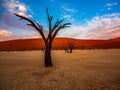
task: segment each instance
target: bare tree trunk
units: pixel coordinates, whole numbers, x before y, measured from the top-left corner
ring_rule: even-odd
[[[46,46],[44,58],[45,60],[44,59],[45,63],[45,67],[52,67],[53,66],[51,58],[51,46],[53,45],[50,44],[46,45]]]
[[[70,50],[66,49],[66,52],[69,53],[69,51]]]
[[[69,53],[72,53],[72,49],[71,48]]]

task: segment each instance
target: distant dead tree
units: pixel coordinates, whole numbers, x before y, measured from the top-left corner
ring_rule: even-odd
[[[65,54],[67,52],[68,53],[72,53],[73,48],[75,48],[75,42],[73,41],[68,41],[63,47],[65,51]]]
[[[59,31],[64,28],[70,27],[71,23],[67,23],[63,24],[62,25],[63,19],[62,20],[58,20],[57,18],[57,20],[54,24],[52,23],[53,17],[49,15],[48,8],[46,10],[48,22],[49,24],[49,31],[47,36],[45,38],[45,35],[43,31],[44,31],[43,26],[27,17],[17,14],[14,14],[21,19],[19,20],[22,20],[23,19],[29,22],[27,25],[31,26],[37,30],[40,34],[41,35],[43,40],[44,40],[45,48],[44,63],[45,61],[44,65],[45,63],[45,67],[52,67],[53,66],[51,58],[51,50],[53,41]]]
[[[63,46],[63,50],[64,48],[66,54],[66,52],[69,53],[69,51],[67,47]]]
[[[72,53],[72,51],[75,46],[75,42],[73,41],[68,41],[69,52]]]

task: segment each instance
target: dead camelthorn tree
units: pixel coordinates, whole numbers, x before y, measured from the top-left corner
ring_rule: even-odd
[[[20,20],[23,19],[29,22],[27,25],[31,26],[37,30],[40,34],[41,35],[43,40],[44,40],[45,46],[45,53],[44,57],[45,67],[52,67],[53,66],[51,58],[51,50],[53,41],[59,31],[64,28],[68,27],[72,24],[71,23],[67,23],[63,24],[62,25],[63,19],[61,20],[57,20],[54,24],[52,23],[53,17],[49,15],[48,8],[46,10],[48,22],[49,24],[49,31],[47,36],[46,37],[44,33],[43,30],[44,32],[43,26],[27,17],[19,15],[20,14],[15,14],[16,16],[20,18]]]
[[[63,47],[65,51],[65,54],[67,52],[68,53],[72,53],[73,48],[75,48],[75,42],[73,41],[68,41],[64,47],[63,45]]]
[[[63,50],[64,48],[66,54],[66,52],[69,53],[69,51],[67,47],[63,46]]]
[[[68,43],[69,53],[72,53],[72,51],[75,46],[75,42],[71,41],[68,41]]]

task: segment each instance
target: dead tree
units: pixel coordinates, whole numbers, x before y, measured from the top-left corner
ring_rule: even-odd
[[[66,52],[69,53],[69,51],[67,47],[63,46],[63,50],[64,48],[66,54]]]
[[[69,53],[72,53],[73,48],[75,47],[75,43],[72,41],[68,41],[68,43]]]
[[[27,25],[31,26],[37,30],[40,34],[41,35],[43,40],[44,40],[45,48],[44,61],[45,67],[52,67],[53,66],[51,58],[51,50],[53,41],[59,31],[64,28],[68,27],[72,24],[71,23],[67,23],[63,24],[62,25],[63,19],[61,20],[57,20],[54,24],[52,23],[53,17],[49,15],[48,8],[46,10],[48,22],[49,24],[49,31],[47,36],[45,38],[45,35],[43,31],[44,31],[43,26],[27,17],[16,14],[15,15],[20,18],[21,21],[23,19],[29,22]]]
[[[72,51],[75,46],[75,42],[73,41],[68,41],[64,47],[63,45],[63,47],[65,51],[65,54],[67,52],[68,53],[72,53]]]

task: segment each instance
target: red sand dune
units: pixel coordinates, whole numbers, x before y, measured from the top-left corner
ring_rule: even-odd
[[[111,48],[120,48],[120,37],[118,38],[117,38],[106,40],[91,40],[87,39],[89,40],[85,39],[87,40],[83,39],[79,39],[67,38],[55,38],[53,43],[53,47],[51,48],[56,49],[63,49],[63,46],[67,45],[68,42],[71,41],[75,43],[76,49],[79,49],[80,46],[94,47],[99,48],[105,48],[103,47],[108,48],[106,47]],[[36,50],[43,49],[44,47],[44,43],[42,39],[40,38],[36,38],[38,39],[25,39],[13,40],[0,42],[0,50]]]

